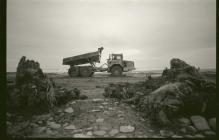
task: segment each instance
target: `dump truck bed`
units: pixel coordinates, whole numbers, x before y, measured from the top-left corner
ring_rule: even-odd
[[[92,62],[100,62],[100,55],[99,51],[95,51],[97,52],[93,52],[80,55],[70,57],[64,58],[63,59],[63,65],[77,65],[86,64]]]

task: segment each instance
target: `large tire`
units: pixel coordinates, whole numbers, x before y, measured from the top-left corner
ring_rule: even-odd
[[[71,77],[75,77],[79,76],[79,67],[71,66],[68,71],[69,76]]]
[[[122,67],[120,66],[114,66],[111,68],[111,72],[112,76],[121,76],[122,74]]]
[[[83,77],[88,77],[92,76],[93,72],[93,68],[90,66],[81,66],[80,69],[80,75]]]

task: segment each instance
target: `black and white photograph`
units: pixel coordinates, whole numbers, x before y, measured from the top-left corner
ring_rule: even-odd
[[[7,0],[6,11],[6,110],[6,135],[10,138],[216,138],[216,108],[218,104],[216,98],[216,0]]]

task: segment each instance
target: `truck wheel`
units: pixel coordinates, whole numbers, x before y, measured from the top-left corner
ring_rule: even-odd
[[[111,72],[112,76],[121,76],[122,74],[122,68],[119,66],[114,66],[111,68]]]
[[[83,77],[88,77],[92,76],[93,72],[93,70],[91,66],[83,66],[81,67],[80,68],[80,75]]]
[[[71,77],[75,77],[79,76],[79,68],[77,67],[71,66],[68,71],[69,76]]]

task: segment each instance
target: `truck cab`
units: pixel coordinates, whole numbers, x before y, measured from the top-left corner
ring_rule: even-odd
[[[117,76],[122,75],[122,72],[129,72],[127,71],[135,70],[134,63],[135,62],[131,61],[123,60],[123,54],[109,54],[109,59],[107,59],[108,71],[109,72],[114,76]]]

